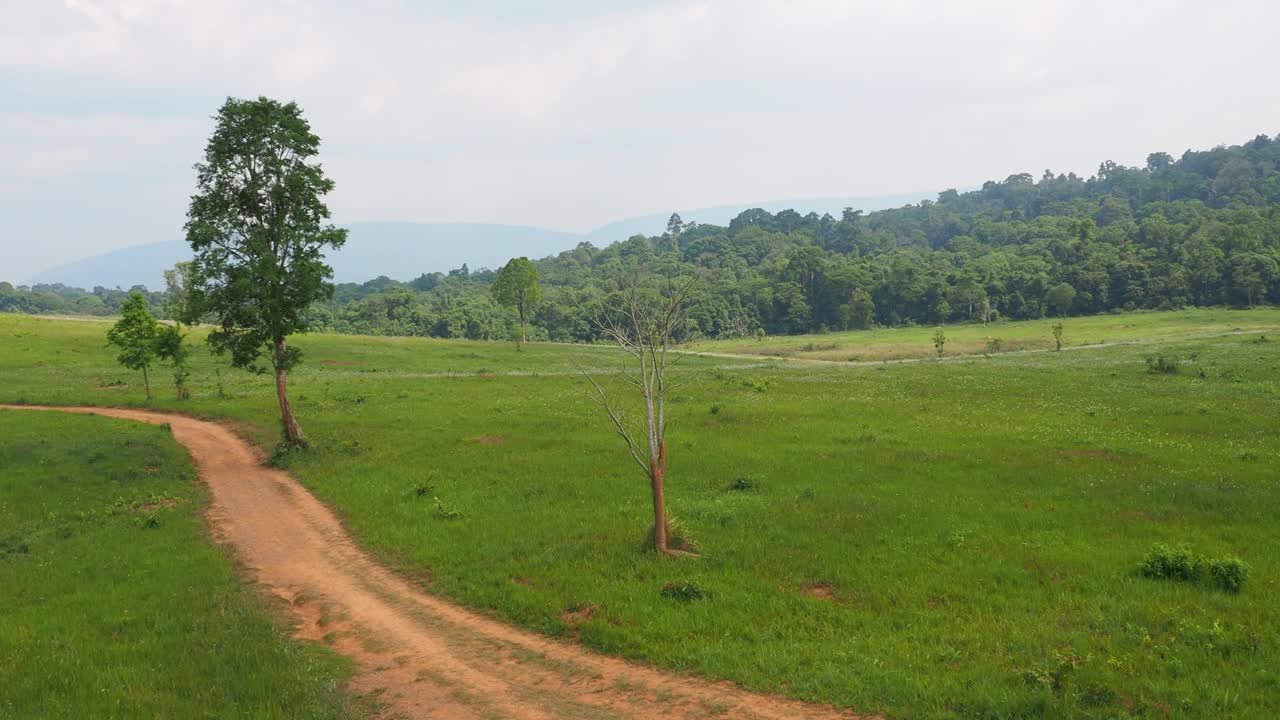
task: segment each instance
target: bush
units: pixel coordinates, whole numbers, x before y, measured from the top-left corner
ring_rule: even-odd
[[[688,581],[673,581],[664,585],[661,591],[661,596],[665,598],[687,603],[692,601],[706,599],[706,592],[695,583]]]
[[[751,479],[744,477],[738,477],[725,489],[730,492],[744,492],[752,490],[755,486]]]
[[[1179,359],[1175,356],[1167,356],[1162,353],[1148,356],[1145,359],[1149,372],[1157,374],[1177,374],[1179,371]]]
[[[1212,586],[1234,593],[1240,592],[1248,578],[1249,568],[1245,562],[1235,557],[1212,559],[1197,555],[1187,546],[1170,546],[1157,543],[1144,559],[1140,569],[1142,575],[1152,578],[1191,582],[1205,581]]]
[[[1192,581],[1198,579],[1202,572],[1202,561],[1186,546],[1173,547],[1162,544],[1156,544],[1144,559],[1141,569],[1142,575],[1153,578]]]
[[[1208,576],[1214,584],[1226,591],[1236,593],[1240,592],[1248,578],[1249,572],[1248,565],[1238,558],[1234,557],[1229,557],[1221,559],[1207,561],[1207,570]]]
[[[279,442],[273,449],[267,463],[268,466],[275,469],[287,469],[294,454],[301,451],[301,448],[293,444],[285,442]]]

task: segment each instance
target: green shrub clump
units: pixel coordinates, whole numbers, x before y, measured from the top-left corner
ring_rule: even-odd
[[[1208,576],[1213,583],[1226,591],[1236,593],[1240,592],[1248,578],[1249,572],[1248,565],[1238,558],[1234,557],[1212,560],[1207,561],[1207,570]]]
[[[1140,568],[1141,575],[1152,578],[1191,582],[1206,581],[1212,585],[1229,592],[1240,592],[1248,578],[1249,572],[1248,565],[1236,557],[1213,559],[1197,555],[1186,545],[1172,546],[1158,543],[1149,551]]]
[[[1180,361],[1178,357],[1159,353],[1159,354],[1147,356],[1145,359],[1148,368],[1148,372],[1155,374],[1178,374],[1180,367]]]
[[[696,584],[689,581],[673,581],[664,585],[661,592],[662,597],[685,603],[704,599],[706,595],[705,591]]]

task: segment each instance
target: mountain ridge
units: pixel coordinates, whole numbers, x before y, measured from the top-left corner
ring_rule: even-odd
[[[382,276],[406,282],[423,273],[443,272],[466,265],[473,269],[497,267],[516,255],[538,258],[568,250],[585,241],[600,248],[638,234],[655,235],[663,233],[670,213],[656,213],[617,220],[582,233],[554,230],[522,224],[449,222],[433,223],[395,222],[368,222],[344,224],[351,232],[347,246],[332,258],[335,282],[361,282]],[[129,288],[140,284],[151,289],[163,288],[163,271],[191,255],[185,241],[173,240],[124,248],[63,263],[35,274],[27,284],[61,284],[89,289],[94,287]],[[757,208],[773,211],[791,208],[803,213],[813,212],[838,214],[846,206],[867,212],[910,204],[934,197],[935,193],[915,192],[862,197],[828,197],[729,205],[678,211],[686,222],[725,224],[744,209]]]

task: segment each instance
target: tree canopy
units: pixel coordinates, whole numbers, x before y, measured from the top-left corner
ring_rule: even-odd
[[[160,326],[148,308],[146,298],[140,293],[131,293],[121,307],[119,320],[106,332],[107,343],[119,349],[118,362],[126,368],[142,371],[147,399],[151,399],[149,380],[149,369],[161,351],[159,346]]]
[[[528,315],[540,300],[542,296],[539,281],[539,271],[528,258],[520,257],[511,260],[499,271],[491,287],[491,293],[498,303],[516,310],[519,326],[519,331],[516,338],[517,343],[527,342],[525,326]]]
[[[207,336],[210,346],[218,353],[230,352],[232,365],[256,371],[266,371],[259,363],[265,354],[275,374],[286,439],[300,444],[304,436],[292,416],[285,387],[285,373],[300,361],[301,351],[286,344],[286,337],[309,328],[308,306],[332,296],[331,269],[324,261],[324,251],[342,247],[347,233],[327,222],[331,215],[322,198],[335,187],[318,163],[309,162],[319,151],[319,141],[295,103],[284,104],[268,98],[241,100],[229,98],[218,112],[216,128],[208,142],[202,162],[196,164],[198,190],[191,200],[186,231],[194,256],[187,275],[187,320],[209,314],[218,327]]]

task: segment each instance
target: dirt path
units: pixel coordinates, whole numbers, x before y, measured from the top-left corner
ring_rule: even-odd
[[[228,544],[267,589],[287,601],[298,621],[298,635],[328,644],[357,661],[353,691],[377,696],[386,718],[642,719],[723,717],[736,719],[853,718],[834,709],[745,692],[733,685],[668,674],[523,631],[463,609],[424,592],[373,561],[355,546],[333,514],[287,473],[262,467],[252,447],[221,424],[146,410],[79,407],[51,408],[0,405],[4,408],[86,413],[171,426],[174,438],[188,449],[213,497],[208,518],[217,539]]]

